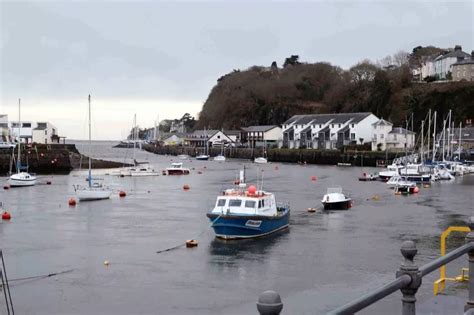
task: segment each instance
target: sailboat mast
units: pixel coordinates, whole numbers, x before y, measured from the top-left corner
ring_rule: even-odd
[[[451,134],[452,130],[451,128],[452,112],[450,109],[449,113],[448,128],[448,133],[447,142],[448,140],[447,147],[447,158],[449,158],[451,154]]]
[[[423,164],[424,158],[424,120],[422,121],[421,130],[421,151],[420,156],[421,154],[421,161]]]
[[[462,138],[461,140],[462,126],[462,122],[460,122],[459,129],[459,135],[458,150],[458,159],[460,162],[461,148],[461,144]]]
[[[133,163],[135,166],[135,160],[136,160],[135,156],[136,144],[137,139],[136,134],[137,134],[136,119],[136,114],[134,114],[133,132],[132,140],[133,142]]]
[[[91,97],[89,93],[88,100],[88,111],[89,121],[88,125],[89,129],[89,160],[88,158],[89,163],[88,177],[88,184],[90,188],[92,185],[91,166],[92,165],[91,160],[92,159],[91,155],[92,151],[91,146],[92,146],[91,141]]]
[[[18,126],[18,150],[17,167],[17,173],[20,173],[21,163],[20,157],[21,151],[21,100],[19,97],[18,104],[18,115],[19,119]]]
[[[436,146],[435,147],[436,141],[436,117],[437,113],[435,110],[434,114],[433,125],[434,123],[433,132],[433,141],[432,152],[433,150],[432,159],[432,164],[435,160]]]
[[[430,144],[430,139],[431,123],[431,109],[429,109],[428,127],[427,138],[427,153],[429,156]]]

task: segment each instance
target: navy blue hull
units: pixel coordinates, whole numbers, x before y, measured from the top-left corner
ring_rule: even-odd
[[[252,238],[264,236],[270,234],[288,227],[290,213],[289,209],[284,209],[279,216],[265,216],[229,215],[221,215],[219,218],[219,214],[207,213],[207,216],[211,222],[213,222],[212,226],[217,238],[229,239]]]
[[[403,175],[401,176],[405,178],[406,178],[407,182],[408,181],[419,183],[429,183],[431,179],[430,176],[412,175],[407,175],[409,176]]]

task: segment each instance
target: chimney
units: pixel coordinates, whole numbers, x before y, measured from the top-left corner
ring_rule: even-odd
[[[460,45],[456,45],[454,49],[456,51],[461,51],[462,50],[462,46]]]

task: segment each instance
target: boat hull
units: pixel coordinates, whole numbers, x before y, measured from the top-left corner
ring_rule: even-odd
[[[196,157],[196,160],[205,161],[209,160],[209,159],[208,155],[207,157],[198,157],[200,156]]]
[[[217,238],[228,239],[242,239],[255,238],[265,236],[287,228],[289,225],[289,220],[290,212],[287,208],[281,215],[275,216],[262,216],[232,215],[221,215],[213,213],[208,213],[207,216],[211,222]]]
[[[189,175],[190,173],[190,171],[188,170],[182,170],[184,169],[179,170],[167,169],[167,174],[170,175]]]
[[[89,201],[100,200],[109,199],[112,193],[112,191],[106,190],[79,190],[75,193],[79,201]]]
[[[351,200],[343,200],[345,201],[331,202],[323,202],[324,210],[349,210],[347,209],[351,208]]]
[[[36,183],[36,179],[25,180],[23,179],[14,179],[10,178],[8,181],[10,187],[23,187],[34,186]]]

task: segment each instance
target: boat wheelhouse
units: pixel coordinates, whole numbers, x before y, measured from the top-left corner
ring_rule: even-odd
[[[255,186],[251,186],[246,190],[244,190],[245,184],[240,184],[238,189],[226,189],[217,199],[214,208],[206,214],[211,222],[217,238],[228,239],[237,239],[261,237],[278,231],[287,228],[289,225],[290,210],[288,205],[277,205],[274,194],[263,191],[257,191]]]
[[[166,168],[166,171],[167,175],[186,175],[190,174],[190,170],[188,168],[184,168],[183,165],[183,163],[176,162],[171,164],[171,167]]]
[[[384,171],[379,172],[379,177],[384,181],[388,181],[392,176],[399,175],[399,170],[402,166],[397,165],[395,164],[391,164],[393,165],[388,165],[386,170]]]

